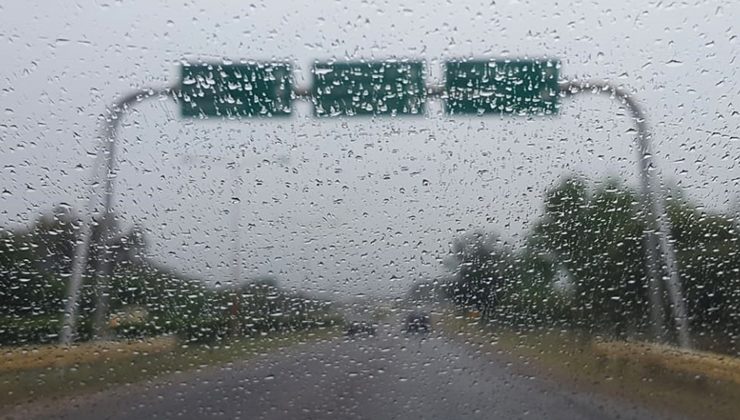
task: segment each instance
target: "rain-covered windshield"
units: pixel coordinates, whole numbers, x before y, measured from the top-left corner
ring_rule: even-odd
[[[0,407],[7,418],[483,419],[540,418],[736,418],[740,408],[740,85],[737,76],[739,5],[732,2],[534,1],[375,2],[366,0],[270,2],[194,1],[179,3],[136,0],[59,3],[42,1],[0,2],[0,171]]]

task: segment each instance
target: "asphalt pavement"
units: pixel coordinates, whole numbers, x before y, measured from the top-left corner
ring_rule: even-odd
[[[521,375],[509,361],[487,354],[478,354],[472,346],[434,333],[426,335],[404,335],[396,325],[387,325],[380,328],[376,337],[356,339],[338,338],[328,341],[298,345],[277,353],[220,367],[180,373],[146,384],[132,385],[30,409],[15,416],[25,418],[90,419],[189,419],[212,418],[235,419],[551,419],[602,419],[663,418],[660,414],[627,402],[565,387],[548,379]]]

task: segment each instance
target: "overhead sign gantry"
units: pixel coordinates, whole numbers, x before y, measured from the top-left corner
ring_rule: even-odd
[[[680,343],[684,348],[689,346],[688,321],[663,196],[652,175],[655,166],[645,117],[633,96],[623,89],[603,81],[563,81],[560,77],[560,61],[553,59],[506,59],[485,60],[450,60],[445,65],[443,86],[430,86],[425,83],[425,65],[422,61],[402,60],[340,62],[335,61],[317,62],[312,67],[312,86],[308,89],[298,89],[293,85],[292,66],[287,62],[192,63],[181,66],[178,84],[162,89],[142,89],[120,99],[109,108],[102,134],[101,153],[104,163],[103,219],[112,217],[113,183],[115,169],[116,133],[120,122],[129,107],[148,98],[167,96],[177,99],[183,118],[217,118],[288,117],[293,113],[293,100],[308,99],[312,103],[315,117],[424,116],[428,98],[441,98],[448,115],[508,116],[517,115],[550,116],[558,114],[561,99],[583,92],[605,94],[617,99],[630,110],[637,129],[636,148],[647,227],[645,234],[646,263],[651,299],[651,319],[656,337],[661,336],[663,315],[660,285],[664,278]],[[60,336],[62,343],[70,343],[75,335],[78,296],[88,258],[95,199],[94,193],[80,235],[69,283],[63,324]],[[110,273],[104,245],[98,260],[97,274],[99,282]],[[107,312],[102,296],[96,311],[99,318]],[[100,176],[95,172],[91,185],[100,185]],[[111,232],[103,232],[103,244]],[[103,222],[106,230],[112,224]]]

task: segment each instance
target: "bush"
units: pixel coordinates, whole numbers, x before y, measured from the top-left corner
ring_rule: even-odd
[[[140,323],[122,323],[113,328],[116,336],[121,338],[132,339],[142,339],[142,338],[155,336],[167,332],[152,322],[142,322]]]
[[[58,341],[62,322],[62,317],[55,315],[29,315],[25,316],[11,316],[0,319],[0,345],[7,346],[14,346],[38,344],[50,344]],[[77,325],[78,335],[80,340],[88,340],[92,337],[91,324],[88,319],[81,319]]]
[[[182,340],[193,343],[209,343],[223,339],[228,336],[229,332],[230,322],[229,318],[225,317],[210,317],[206,318],[200,318],[176,323],[173,329]]]

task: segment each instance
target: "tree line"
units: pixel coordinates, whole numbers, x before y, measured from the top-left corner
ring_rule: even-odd
[[[96,278],[97,257],[102,254],[111,259],[112,273],[106,283],[107,304],[106,326],[113,337],[133,338],[161,334],[177,334],[187,341],[207,341],[235,336],[253,335],[265,332],[312,328],[337,321],[329,302],[310,298],[302,294],[282,289],[274,278],[258,278],[241,285],[209,286],[198,279],[182,275],[147,258],[147,242],[143,231],[136,226],[127,230],[114,226],[114,231],[122,233],[106,245],[111,252],[100,254],[102,226],[96,222],[93,229],[88,262],[79,301],[80,320],[77,340],[93,339],[93,316],[97,303],[96,287],[100,287],[100,279]],[[41,215],[30,226],[14,229],[0,229],[0,345],[12,345],[54,342],[58,339],[80,221],[69,207],[59,206],[51,212]]]
[[[546,193],[543,213],[533,224],[521,246],[514,247],[502,241],[494,232],[476,231],[455,239],[451,245],[452,274],[432,285],[439,293],[452,300],[459,309],[478,312],[483,321],[513,327],[558,326],[593,334],[604,334],[621,338],[651,338],[650,300],[645,260],[646,248],[643,239],[648,226],[638,193],[616,179],[590,183],[580,177],[569,177]],[[693,339],[698,347],[737,353],[740,330],[740,231],[738,222],[730,215],[709,211],[687,199],[679,190],[670,193],[667,207]],[[674,320],[670,316],[670,310],[665,310],[660,340],[675,340]],[[670,304],[664,287],[660,292],[663,307],[668,308]]]

